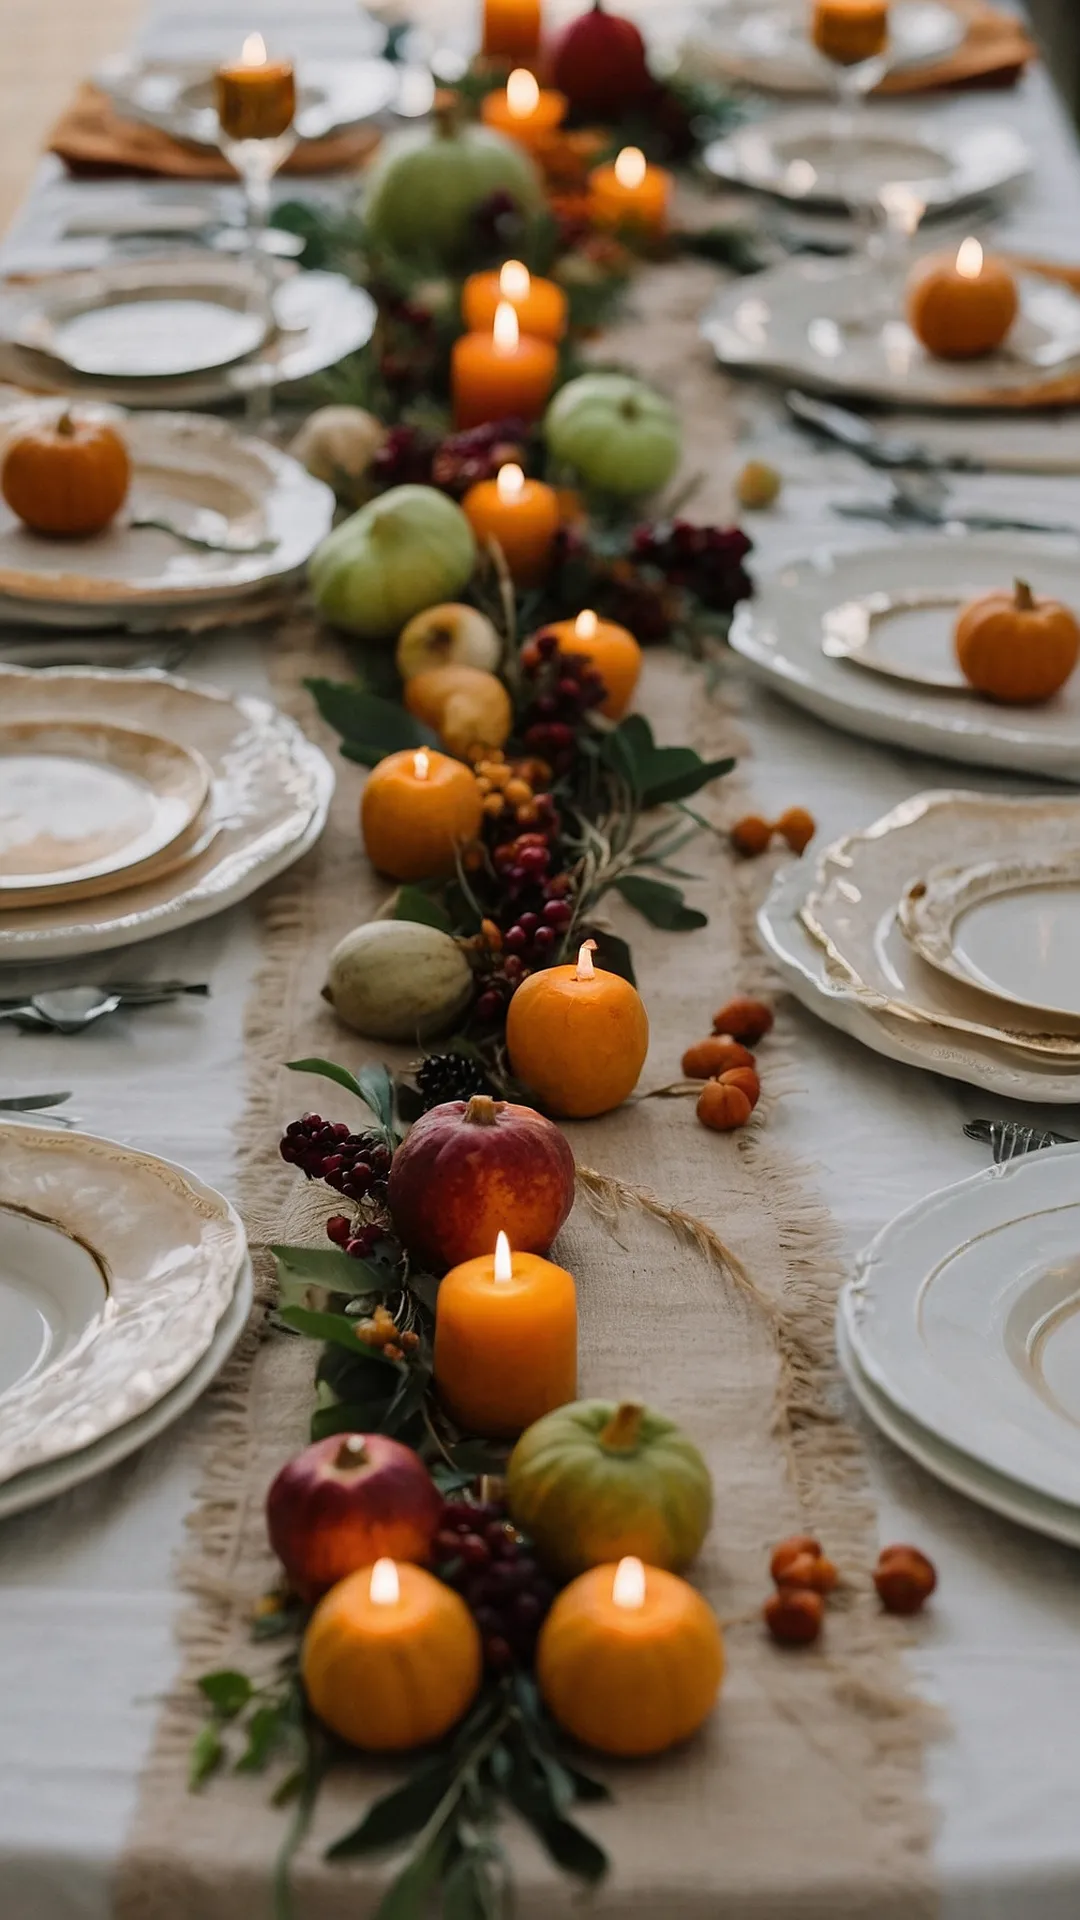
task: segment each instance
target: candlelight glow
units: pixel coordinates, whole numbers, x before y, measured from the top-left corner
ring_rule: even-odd
[[[514,119],[525,119],[534,114],[539,102],[540,88],[533,74],[527,69],[519,68],[511,71],[507,80],[506,93],[508,111]]]
[[[588,939],[580,946],[578,956],[576,970],[576,979],[581,980],[592,979],[595,975],[595,970],[592,958],[592,953],[596,945],[594,940]]]
[[[502,503],[511,504],[520,498],[525,482],[524,472],[519,465],[510,463],[497,470],[496,487],[499,499]]]
[[[645,180],[647,165],[643,151],[634,147],[628,147],[620,151],[614,163],[614,176],[621,187],[632,190],[639,188]]]
[[[574,631],[577,638],[584,641],[594,640],[597,631],[598,621],[597,614],[592,609],[587,609],[580,612],[575,621]]]
[[[400,1598],[400,1585],[397,1567],[393,1559],[384,1557],[376,1560],[372,1568],[369,1587],[369,1595],[372,1603],[378,1605],[396,1605]]]
[[[499,290],[502,297],[509,302],[520,302],[528,298],[531,286],[531,275],[522,262],[512,260],[506,262],[500,270],[499,279]]]
[[[256,32],[247,36],[243,43],[240,63],[246,67],[256,68],[266,65],[267,55],[265,43],[260,33]]]
[[[622,1609],[633,1610],[642,1608],[645,1600],[646,1588],[645,1569],[641,1559],[628,1555],[618,1562],[612,1586],[612,1599],[614,1604]]]
[[[507,1282],[513,1279],[512,1256],[509,1241],[505,1231],[498,1231],[494,1256],[494,1281],[499,1282]]]
[[[430,757],[428,752],[424,747],[414,752],[413,761],[413,772],[418,781],[424,781],[428,780],[430,769]]]
[[[508,301],[500,301],[496,308],[493,324],[493,343],[496,353],[508,355],[515,353],[519,347],[520,333],[518,318],[515,308]]]
[[[984,261],[984,252],[981,244],[975,237],[969,237],[962,242],[959,248],[956,261],[956,271],[961,277],[971,280],[978,279],[982,273]]]

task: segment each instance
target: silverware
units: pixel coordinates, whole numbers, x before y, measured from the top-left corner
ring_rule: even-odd
[[[194,983],[171,979],[162,981],[151,980],[119,983],[79,985],[68,990],[91,994],[116,994],[123,1004],[149,1004],[183,995],[202,997],[209,997],[210,985],[202,981]],[[32,995],[0,997],[0,1009],[18,1007],[26,1004]]]
[[[39,1121],[70,1130],[78,1124],[76,1118],[63,1116],[50,1110],[72,1098],[70,1091],[0,1098],[0,1114],[23,1115],[34,1115]]]
[[[941,454],[900,435],[882,432],[854,411],[791,389],[783,395],[789,415],[799,424],[844,447],[871,466],[884,470],[905,469],[928,472],[983,474],[991,472],[1009,472],[1054,475],[1080,472],[1080,452],[1037,455],[1010,454],[1005,446],[990,464],[964,453]]]
[[[1051,1131],[1038,1129],[1016,1123],[977,1119],[964,1124],[964,1133],[968,1138],[991,1147],[994,1164],[1006,1164],[1019,1155],[1065,1144],[1075,1144],[1074,1138]]]
[[[1044,521],[980,511],[957,512],[950,508],[944,498],[944,484],[936,473],[927,472],[894,481],[891,496],[887,502],[833,502],[833,511],[845,518],[874,521],[899,529],[914,526],[942,529],[950,526],[961,527],[969,531],[1005,531],[1080,537],[1080,527],[1073,523]]]
[[[207,551],[243,555],[254,555],[272,551],[277,543],[273,539],[229,531],[225,518],[211,509],[194,509],[186,526],[164,514],[134,511],[129,517],[127,524],[134,528],[153,529],[167,533],[191,546]]]
[[[47,1030],[67,1035],[80,1033],[116,1011],[123,1005],[131,1007],[152,1005],[178,997],[177,993],[149,988],[122,994],[119,990],[89,986],[76,986],[42,992],[18,1003],[0,1009],[0,1021],[8,1020],[27,1030]],[[180,987],[179,992],[187,992],[188,988]]]

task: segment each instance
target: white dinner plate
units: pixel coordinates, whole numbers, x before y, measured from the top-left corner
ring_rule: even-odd
[[[996,589],[1018,577],[1032,578],[1036,590],[1080,609],[1080,558],[1059,542],[1005,533],[990,535],[913,535],[886,545],[843,551],[820,550],[805,558],[794,559],[756,581],[755,597],[736,608],[730,642],[762,678],[798,705],[834,725],[887,744],[971,764],[1011,769],[1080,784],[1080,674],[1053,700],[1039,707],[1007,708],[979,698],[926,687],[868,671],[853,661],[827,657],[823,649],[826,618],[842,605],[881,593],[929,592],[965,596]],[[932,641],[945,664],[953,613],[944,605],[911,612],[895,625],[896,638],[917,657],[929,656]],[[928,623],[931,630],[916,642],[912,629]]]
[[[999,1474],[1080,1511],[1080,1147],[1074,1145],[1018,1156],[918,1203],[888,1225],[863,1254],[841,1297],[839,1310],[863,1373],[909,1418]]]
[[[809,0],[731,0],[730,4],[710,9],[696,24],[693,36],[695,51],[701,48],[714,70],[770,92],[821,94],[831,91],[829,64],[817,53],[808,34]],[[914,69],[943,59],[963,42],[967,28],[955,10],[934,0],[894,0],[889,9],[889,69],[898,71]]]
[[[1045,388],[1049,402],[1058,383],[1080,372],[1080,298],[1067,287],[1039,274],[1020,272],[1017,277],[1021,312],[1003,348],[974,360],[950,361],[934,358],[919,344],[904,318],[904,279],[884,275],[879,262],[860,259],[791,260],[723,287],[705,313],[701,331],[722,364],[780,378],[816,390],[867,398],[907,407],[1008,407],[1017,394]]]
[[[921,116],[876,109],[862,117],[854,129],[839,126],[835,109],[810,107],[787,110],[740,128],[704,149],[703,164],[716,178],[802,205],[876,208],[882,187],[903,184],[925,208],[943,212],[981,195],[996,192],[1029,170],[1031,154],[1015,130],[998,122],[944,127]]]
[[[217,146],[219,133],[213,70],[209,65],[132,59],[121,56],[103,66],[95,76],[120,116],[154,126],[174,138],[210,148]],[[302,139],[316,140],[359,124],[383,111],[395,97],[398,82],[395,69],[387,60],[373,58],[332,61],[300,60],[297,71],[296,131]],[[372,37],[373,53],[381,38],[377,30]]]
[[[254,309],[255,288],[242,306],[225,301],[215,289],[205,298],[196,285],[172,297],[160,297],[152,287],[103,304],[79,302],[37,314],[37,325],[28,322],[19,337],[20,343],[52,356],[76,373],[105,379],[178,378],[219,368],[247,357],[265,342],[270,324],[268,312]]]
[[[1030,846],[974,864],[935,868],[911,885],[901,899],[898,918],[903,931],[919,958],[961,985],[994,995],[1046,1024],[1054,1020],[1080,1021],[1080,844],[1069,858],[1038,857]]]

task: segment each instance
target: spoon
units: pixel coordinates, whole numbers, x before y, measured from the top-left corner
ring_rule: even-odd
[[[11,1020],[20,1025],[48,1028],[63,1034],[78,1033],[115,1011],[121,1004],[121,994],[92,987],[74,987],[48,991],[31,997],[29,1001],[19,1006],[0,1011],[0,1020]]]

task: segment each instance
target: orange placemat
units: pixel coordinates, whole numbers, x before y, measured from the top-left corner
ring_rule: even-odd
[[[952,54],[933,64],[889,75],[878,90],[882,94],[899,95],[953,87],[978,86],[1010,86],[1018,80],[1028,62],[1038,55],[1038,48],[1019,20],[984,4],[984,0],[952,0],[953,8],[969,23],[965,38]]]
[[[122,118],[102,91],[88,81],[80,86],[73,100],[55,126],[49,140],[49,150],[58,155],[72,173],[86,177],[131,173],[188,179],[231,180],[236,177],[228,162],[216,151],[178,141],[154,127]],[[351,128],[315,141],[300,141],[284,168],[287,173],[308,174],[358,168],[370,157],[381,136],[367,125]]]

